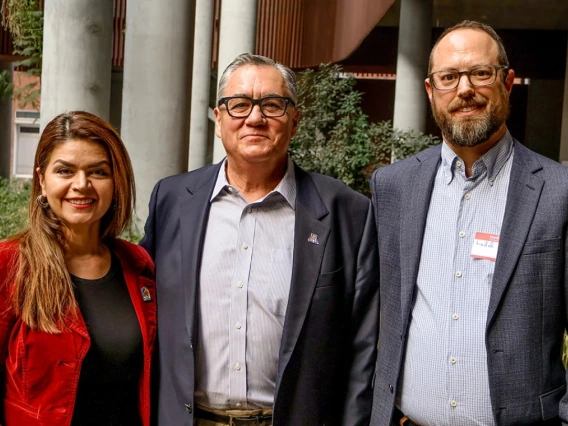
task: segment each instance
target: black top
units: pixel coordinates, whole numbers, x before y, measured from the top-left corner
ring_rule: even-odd
[[[143,344],[140,326],[128,291],[119,260],[112,254],[111,268],[103,278],[92,280],[71,276],[75,289],[75,294],[91,340],[90,348],[82,364],[74,412],[72,422],[72,426],[140,426],[141,422],[138,408],[139,392],[139,383],[143,366]]]

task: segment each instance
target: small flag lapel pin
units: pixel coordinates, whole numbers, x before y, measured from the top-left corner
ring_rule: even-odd
[[[148,302],[152,300],[152,298],[150,294],[150,292],[147,287],[142,287],[141,290],[142,297],[144,302]]]
[[[308,237],[308,242],[313,243],[311,244],[319,245],[318,236],[318,234],[312,232],[310,235],[309,239]]]

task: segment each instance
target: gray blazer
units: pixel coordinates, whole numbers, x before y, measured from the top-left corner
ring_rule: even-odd
[[[273,421],[274,426],[307,425],[368,425],[372,401],[372,385],[378,333],[378,260],[375,228],[370,200],[350,189],[341,182],[318,174],[305,172],[296,166],[295,172],[297,189],[293,263],[289,300],[280,348]],[[158,313],[159,377],[158,414],[159,426],[189,426],[193,424],[196,332],[196,297],[199,287],[201,256],[210,206],[210,199],[219,169],[219,164],[161,180],[154,189],[142,244],[154,259],[156,266]],[[317,234],[319,244],[309,243],[311,233]]]
[[[566,378],[561,359],[563,336],[567,320],[567,287],[568,169],[531,151],[515,140],[513,165],[486,323],[486,346],[492,411],[497,425],[527,425],[560,418],[568,422],[568,400],[566,396]],[[375,171],[371,181],[379,241],[381,298],[381,322],[371,426],[386,426],[390,424],[400,374],[403,363],[427,214],[435,176],[440,160],[440,146],[435,146],[409,159]]]

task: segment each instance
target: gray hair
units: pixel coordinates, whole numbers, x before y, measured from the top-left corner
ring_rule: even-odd
[[[480,22],[468,20],[465,20],[445,30],[437,40],[432,48],[429,59],[428,72],[432,72],[433,58],[433,54],[440,41],[448,34],[454,31],[462,29],[471,29],[483,31],[489,35],[496,43],[498,50],[498,64],[509,68],[509,63],[505,49],[502,40],[492,27],[489,26]]]
[[[295,74],[291,69],[267,57],[259,55],[255,55],[250,53],[243,53],[235,58],[232,63],[227,66],[222,75],[219,84],[217,95],[217,104],[223,96],[229,79],[233,72],[239,68],[247,65],[272,67],[279,71],[284,79],[287,91],[288,91],[287,95],[295,102],[297,102],[297,86]]]

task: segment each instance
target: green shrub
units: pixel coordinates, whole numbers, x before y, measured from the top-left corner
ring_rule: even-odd
[[[295,161],[305,169],[318,172],[340,179],[357,191],[370,196],[368,181],[374,169],[391,163],[391,158],[402,159],[440,142],[438,138],[415,131],[404,132],[394,129],[390,121],[376,123],[370,122],[368,117],[361,109],[362,93],[354,89],[356,81],[352,76],[341,74],[341,69],[339,65],[324,64],[317,70],[309,69],[299,74],[298,83],[298,107],[302,113],[297,134],[291,142],[290,151]]]
[[[0,240],[21,231],[27,225],[28,211],[28,204],[30,196],[30,182],[26,180],[15,180],[11,182],[8,180],[0,177]]]

